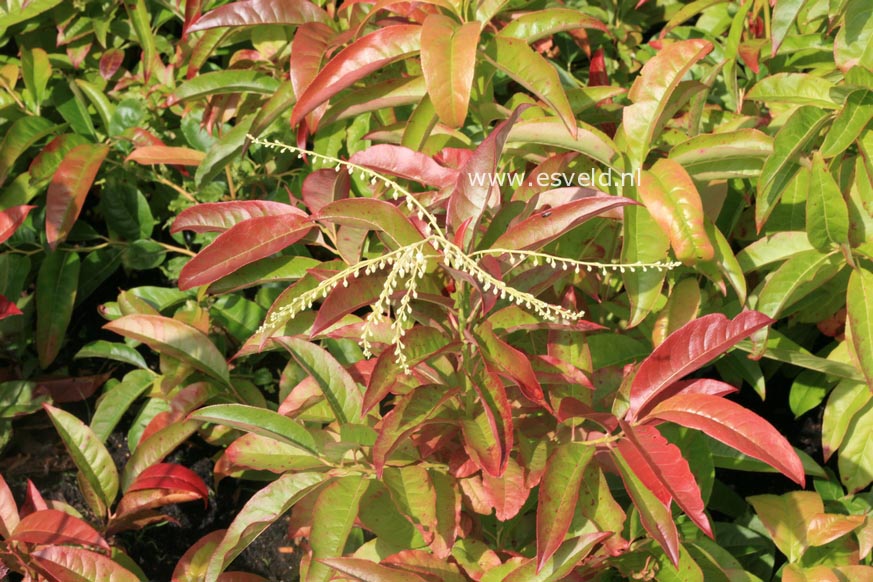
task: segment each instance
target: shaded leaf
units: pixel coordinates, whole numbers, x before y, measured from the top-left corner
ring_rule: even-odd
[[[36,345],[41,367],[46,368],[53,362],[59,353],[68,327],[71,320],[76,297],[80,267],[80,261],[77,253],[53,252],[45,257],[38,273],[36,284],[36,303],[37,311],[36,334]]]

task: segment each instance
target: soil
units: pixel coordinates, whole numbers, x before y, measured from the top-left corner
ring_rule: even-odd
[[[259,483],[223,479],[216,491],[213,485],[213,455],[219,450],[192,439],[165,460],[189,467],[199,475],[210,488],[208,504],[193,502],[168,506],[163,510],[172,521],[118,534],[110,543],[121,548],[136,561],[151,582],[166,582],[170,580],[177,562],[189,547],[210,532],[227,527],[246,502],[259,488]],[[16,433],[13,446],[4,452],[0,469],[19,505],[23,502],[28,479],[32,481],[44,498],[62,501],[72,506],[99,530],[99,524],[85,502],[78,488],[75,468],[46,418],[36,415],[16,426]],[[299,553],[291,550],[287,535],[287,519],[281,519],[263,533],[227,568],[257,574],[273,582],[293,582],[298,580]],[[116,432],[111,435],[106,444],[118,467],[122,468],[129,454],[124,433]],[[21,579],[16,574],[10,574],[8,579],[13,582]]]

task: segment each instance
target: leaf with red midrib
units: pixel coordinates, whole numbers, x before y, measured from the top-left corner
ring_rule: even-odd
[[[152,489],[167,489],[191,492],[198,495],[204,500],[208,498],[208,490],[202,479],[191,470],[181,465],[170,463],[160,463],[150,466],[137,476],[133,483],[128,487],[127,492]]]
[[[329,18],[323,10],[308,0],[240,0],[219,7],[202,16],[188,26],[186,33],[195,32],[220,27],[236,27],[274,24],[279,25],[298,25],[308,22],[328,22]]]
[[[305,218],[306,214],[295,207],[285,203],[262,200],[252,200],[248,201],[233,201],[199,204],[183,210],[175,219],[170,232],[174,234],[180,231],[187,230],[199,233],[206,232],[223,232],[240,223],[251,218],[267,216],[277,216],[289,214],[295,215],[300,218]]]
[[[701,317],[685,325],[673,333],[642,362],[631,384],[629,409],[626,418],[631,422],[644,415],[646,410],[657,403],[662,392],[675,382],[705,365],[754,332],[772,323],[770,318],[758,312],[746,311],[729,321],[725,315],[717,313]]]
[[[220,235],[208,246],[186,264],[180,272],[178,287],[183,290],[206,284],[210,284],[250,263],[269,256],[287,247],[301,239],[312,227],[311,223],[295,215],[286,214],[277,216],[266,216],[249,219],[235,225]]]
[[[745,454],[768,464],[802,486],[806,483],[802,463],[791,445],[773,426],[756,414],[733,402],[720,397],[704,394],[679,394],[656,405],[645,418],[663,420],[701,431],[713,438]]]
[[[298,96],[298,100],[292,111],[291,126],[297,126],[311,112],[341,91],[373,72],[391,63],[407,57],[419,51],[420,47],[421,25],[398,24],[384,27],[359,39],[343,50],[324,66],[302,94]]]
[[[621,422],[627,441],[621,441],[637,449],[639,454],[660,483],[669,493],[679,506],[698,527],[710,537],[713,537],[712,527],[705,513],[705,507],[700,490],[687,462],[683,457],[678,447],[668,442],[655,427],[646,425],[631,426]],[[629,464],[647,487],[649,486],[638,467],[634,464],[632,456],[624,454]],[[622,449],[623,455],[628,449]]]
[[[62,511],[54,509],[44,509],[30,514],[21,519],[9,540],[36,544],[79,544],[110,550],[109,546],[100,534],[84,521]]]

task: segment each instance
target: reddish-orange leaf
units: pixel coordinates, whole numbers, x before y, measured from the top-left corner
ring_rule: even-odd
[[[293,214],[266,216],[248,219],[233,226],[223,233],[184,266],[179,276],[179,288],[183,290],[206,284],[210,284],[248,264],[271,255],[287,247],[301,239],[313,227],[309,221]]]
[[[47,191],[45,228],[47,241],[53,250],[64,240],[78,217],[88,193],[105,158],[110,150],[108,145],[83,144],[75,147],[66,154],[52,179]]]
[[[431,14],[424,21],[421,33],[421,64],[428,92],[435,110],[441,121],[450,127],[456,128],[461,127],[466,119],[476,63],[476,51],[482,24],[477,21],[471,21],[459,26],[453,19],[441,14]]]
[[[627,416],[629,422],[644,415],[645,409],[656,403],[664,390],[680,379],[703,366],[735,345],[739,341],[772,322],[770,318],[758,312],[746,311],[729,321],[723,314],[710,314],[690,322],[673,333],[642,362],[631,384],[630,404]]]
[[[21,225],[24,221],[29,213],[36,206],[26,205],[19,205],[7,209],[0,212],[0,243],[7,241]]]
[[[53,509],[46,509],[29,514],[21,519],[9,540],[37,544],[80,544],[110,550],[109,545],[97,531],[82,520],[62,511]]]
[[[223,232],[235,225],[251,218],[292,214],[302,218],[306,217],[305,213],[293,206],[279,202],[260,200],[234,201],[198,204],[183,210],[176,218],[171,228],[171,233],[187,230],[195,232]]]
[[[709,536],[713,537],[711,525],[705,513],[705,507],[700,490],[687,462],[677,447],[667,441],[655,427],[647,425],[633,426],[620,422],[627,438],[622,440],[622,453],[630,466],[645,485],[657,495],[661,487],[665,488],[676,503],[701,530]],[[651,488],[647,476],[650,470],[658,482]],[[639,456],[626,454],[630,448],[635,448]],[[647,467],[636,466],[636,458],[640,458]]]
[[[542,388],[532,367],[527,355],[513,347],[498,337],[493,331],[490,324],[486,322],[481,325],[477,331],[477,339],[483,355],[493,366],[498,373],[508,376],[517,383],[523,394],[531,401],[548,409],[549,406],[545,399]]]
[[[379,172],[415,181],[428,186],[443,188],[453,185],[457,179],[458,171],[454,169],[445,167],[439,164],[431,157],[406,147],[390,144],[377,144],[354,154],[349,162],[373,169]]]
[[[503,476],[497,477],[483,472],[482,479],[483,491],[488,502],[496,511],[496,516],[499,521],[506,521],[516,516],[528,498],[530,491],[526,485],[523,470],[514,459],[509,458]]]
[[[22,311],[18,308],[16,304],[3,295],[0,295],[0,321],[9,317],[16,315],[21,315]]]
[[[46,574],[49,580],[64,582],[102,581],[121,582],[139,582],[139,577],[105,555],[82,548],[63,546],[51,546],[36,550],[30,554],[37,567]]]
[[[391,63],[416,53],[420,48],[421,27],[417,25],[400,24],[384,27],[359,39],[338,54],[322,68],[320,72],[312,81],[304,93],[300,95],[291,115],[291,126],[297,126],[306,115],[341,91],[373,72]]]
[[[671,422],[701,431],[713,438],[743,453],[768,464],[802,486],[805,484],[805,475],[801,461],[788,441],[771,425],[761,417],[738,404],[720,397],[703,394],[681,394],[666,400],[657,405],[647,417]]]
[[[0,474],[0,536],[7,539],[15,529],[20,520],[17,506],[8,485]]]
[[[240,0],[219,7],[202,16],[187,28],[187,32],[194,32],[219,27],[236,27],[274,24],[283,25],[298,25],[308,22],[328,22],[329,18],[323,10],[308,0]]]
[[[159,164],[193,166],[198,166],[205,157],[206,153],[186,147],[175,147],[159,145],[137,147],[124,161],[133,161],[143,165]]]
[[[643,202],[659,226],[669,237],[677,259],[689,264],[698,261],[708,261],[714,258],[714,248],[704,228],[704,216],[701,198],[696,186],[690,176],[678,162],[667,158],[657,160],[651,169],[642,173],[638,191]]]
[[[204,500],[208,498],[208,489],[202,479],[195,473],[186,467],[172,463],[159,463],[149,467],[139,474],[132,484],[128,487],[127,492],[152,489],[167,489],[185,491],[196,494]]]

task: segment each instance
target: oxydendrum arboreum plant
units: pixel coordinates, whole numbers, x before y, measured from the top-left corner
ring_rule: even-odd
[[[713,484],[710,442],[721,443],[804,484],[804,469],[792,446],[764,419],[724,397],[736,388],[715,379],[686,378],[773,320],[755,311],[708,315],[665,329],[659,346],[636,366],[601,365],[632,361],[612,352],[622,344],[600,323],[585,318],[586,293],[607,295],[625,271],[674,269],[679,263],[621,264],[584,255],[620,225],[620,211],[634,200],[581,188],[543,189],[527,199],[502,200],[498,187],[468,179],[471,174],[496,172],[507,134],[523,112],[523,107],[498,124],[475,150],[458,150],[432,157],[395,145],[371,146],[345,161],[290,146],[253,139],[253,146],[322,160],[335,167],[314,171],[302,186],[303,211],[293,204],[244,200],[196,205],[180,213],[172,229],[220,234],[182,269],[180,287],[204,286],[216,293],[272,281],[293,280],[275,300],[260,328],[234,358],[258,358],[261,350],[286,350],[291,356],[283,370],[278,411],[236,403],[209,404],[190,412],[189,420],[224,425],[247,433],[230,443],[215,467],[218,476],[252,478],[281,475],[255,494],[224,533],[211,536],[215,551],[187,560],[213,582],[252,539],[291,508],[290,533],[305,548],[301,580],[550,580],[669,575],[696,581],[743,567],[712,539],[718,527],[705,508]],[[305,243],[320,260],[276,253],[294,243]],[[350,197],[350,173],[371,189],[368,197]],[[133,338],[125,316],[110,325]],[[542,169],[537,167],[526,175],[527,185]],[[401,183],[426,185],[418,191]]]

